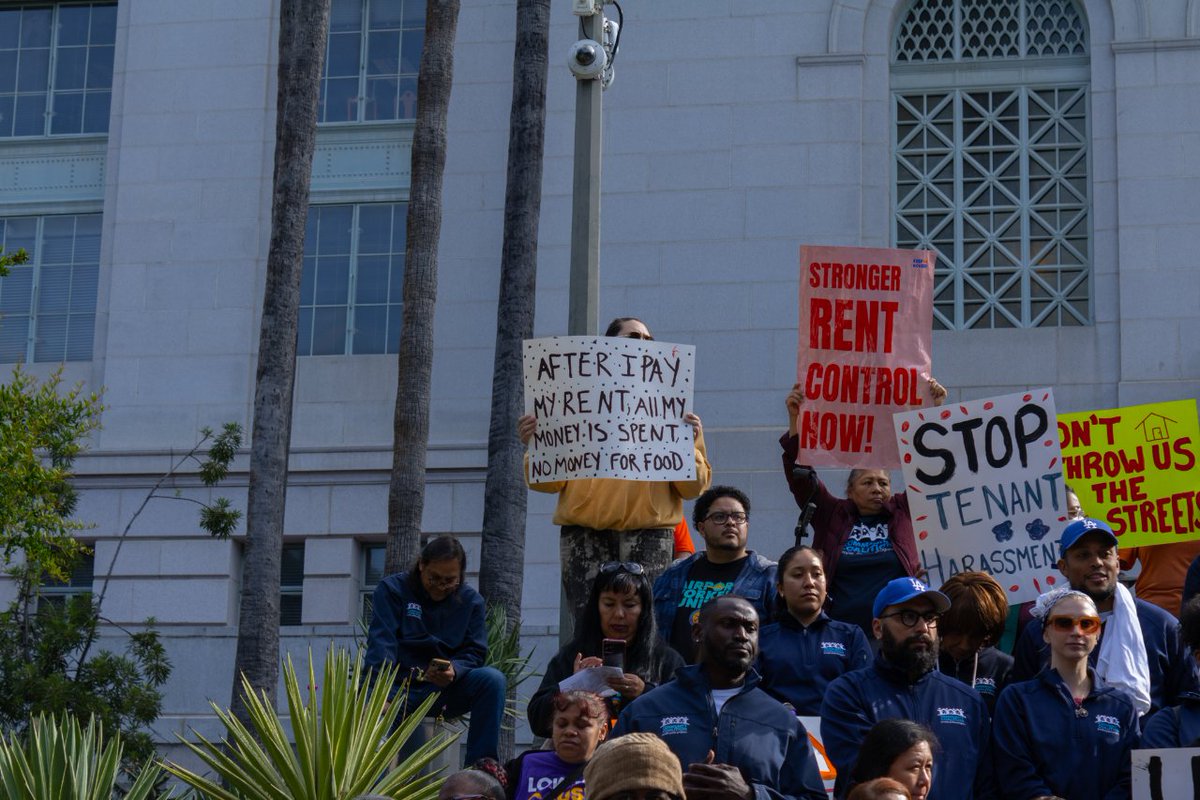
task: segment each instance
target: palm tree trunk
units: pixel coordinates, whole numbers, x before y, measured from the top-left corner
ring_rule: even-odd
[[[497,328],[482,535],[480,590],[490,604],[504,606],[508,628],[521,624],[527,493],[522,474],[523,448],[516,434],[515,423],[523,408],[522,340],[532,337],[534,324],[538,231],[542,189],[550,8],[549,0],[518,0],[503,240],[497,316]],[[502,730],[501,761],[510,758],[513,747],[513,729]]]
[[[427,0],[425,39],[419,66],[417,112],[413,136],[410,198],[408,210],[401,336],[398,359],[399,370],[394,421],[394,453],[388,503],[388,537],[385,567],[390,574],[412,563],[418,554],[423,507],[429,422],[430,385],[433,351],[433,322],[437,285],[437,259],[442,217],[442,182],[447,150],[447,120],[453,73],[455,36],[460,0]]]
[[[237,718],[249,724],[241,686],[243,673],[256,691],[266,691],[274,703],[279,670],[279,630],[280,568],[295,367],[300,286],[312,160],[315,144],[319,87],[327,39],[330,0],[282,0],[280,12],[278,87],[271,232],[260,334],[251,449],[246,538],[231,710]]]

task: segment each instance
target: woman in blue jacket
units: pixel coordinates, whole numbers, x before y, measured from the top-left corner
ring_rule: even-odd
[[[822,554],[810,546],[797,546],[786,551],[779,559],[775,622],[761,628],[759,636],[759,657],[755,666],[762,679],[761,688],[788,705],[800,716],[819,716],[825,690],[830,682],[846,672],[868,666],[872,651],[860,626],[830,619],[823,609],[828,594]]]
[[[1094,603],[1085,593],[1061,588],[1040,597],[1033,612],[1043,623],[1043,637],[1051,650],[1050,664],[1033,679],[1012,685],[1001,693],[996,709],[993,730],[993,756],[1001,797],[1007,800],[1026,800],[1053,795],[1069,800],[1128,800],[1131,792],[1130,751],[1138,745],[1138,718],[1132,702],[1121,690],[1101,685],[1087,661],[1099,638],[1102,624]]]
[[[468,765],[484,757],[497,758],[500,726],[505,702],[506,680],[498,670],[484,666],[488,653],[484,600],[475,589],[465,584],[466,556],[461,544],[451,535],[441,535],[427,542],[412,570],[385,577],[376,587],[364,666],[373,671],[389,661],[401,668],[388,694],[406,693],[403,717],[435,691],[441,694],[430,715],[459,716],[470,713],[465,761]],[[412,750],[420,741],[420,728],[405,747]]]

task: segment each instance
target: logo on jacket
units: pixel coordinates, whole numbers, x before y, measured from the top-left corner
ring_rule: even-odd
[[[669,716],[661,719],[660,728],[660,737],[676,734],[685,734],[688,732],[689,724],[687,716]]]
[[[831,655],[835,656],[846,657],[846,649],[844,644],[840,642],[822,642],[821,645],[822,653],[825,655]]]
[[[411,602],[407,604],[405,617],[410,617],[418,619],[422,619],[422,608],[420,604],[415,602]]]
[[[937,707],[937,714],[939,722],[948,724],[967,725],[967,719],[963,709],[954,707]]]
[[[997,690],[996,684],[994,678],[984,677],[976,677],[974,685],[975,690],[983,694],[992,695],[996,694]]]
[[[1096,715],[1096,726],[1097,730],[1103,733],[1109,733],[1120,736],[1121,731],[1120,720],[1114,716],[1106,715]]]

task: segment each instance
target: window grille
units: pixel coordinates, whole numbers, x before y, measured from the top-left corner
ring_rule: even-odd
[[[1090,274],[1091,270],[1088,81],[1085,22],[1073,2],[992,2],[988,0],[916,0],[898,21],[892,70],[895,162],[894,237],[898,247],[931,248],[937,252],[934,293],[934,326],[953,329],[1090,325]],[[1014,63],[1019,67],[1022,82],[1013,86]]]

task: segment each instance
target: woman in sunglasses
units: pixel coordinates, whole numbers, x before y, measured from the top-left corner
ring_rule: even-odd
[[[1050,663],[1033,679],[1011,685],[1000,694],[993,725],[993,753],[1000,794],[1006,800],[1024,800],[1052,796],[1073,800],[1115,800],[1131,796],[1130,751],[1138,746],[1138,717],[1131,700],[1121,690],[1103,685],[1088,664],[1088,657],[1099,641],[1102,621],[1090,596],[1071,589],[1058,589],[1038,597],[1033,614],[1042,620],[1044,640],[1050,647]]]
[[[646,691],[672,678],[677,668],[683,665],[683,659],[657,635],[652,610],[651,584],[641,564],[629,562],[609,562],[602,565],[592,585],[582,618],[573,639],[556,654],[548,664],[540,687],[528,703],[527,714],[531,729],[536,736],[550,736],[554,696],[559,692],[559,682],[581,670],[602,665],[605,641],[609,640],[610,653],[616,654],[623,648],[623,675],[608,679],[608,685],[613,694],[606,698],[610,719],[615,719],[621,708]]]

